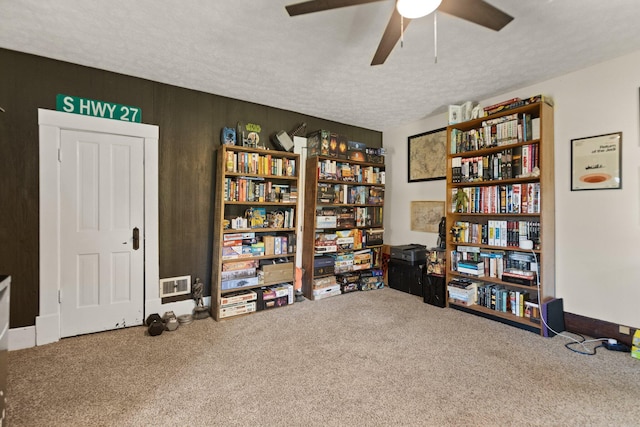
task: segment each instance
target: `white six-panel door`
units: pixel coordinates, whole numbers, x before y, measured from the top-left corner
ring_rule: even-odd
[[[65,337],[142,324],[144,310],[144,194],[144,138],[62,129],[60,143],[60,336]],[[135,228],[139,241],[134,242]]]

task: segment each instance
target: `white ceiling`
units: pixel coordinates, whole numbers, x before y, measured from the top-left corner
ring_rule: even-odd
[[[375,130],[384,130],[444,111],[445,105],[486,98],[554,77],[640,49],[640,1],[633,0],[488,0],[491,4],[516,18],[498,33],[452,16],[437,14],[438,62],[434,63],[434,19],[430,16],[412,21],[405,34],[404,47],[397,46],[383,65],[371,67],[370,63],[394,5],[392,0],[289,18],[284,6],[297,0],[55,0],[0,0],[0,47],[7,48],[275,107]]]

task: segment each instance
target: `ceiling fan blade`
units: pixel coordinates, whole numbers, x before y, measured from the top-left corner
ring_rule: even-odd
[[[359,5],[381,1],[383,0],[312,0],[286,6],[285,7],[290,16],[294,16],[304,14],[328,10],[350,6]]]
[[[378,65],[383,64],[397,43],[401,36],[401,17],[396,8],[394,7],[393,12],[391,16],[373,59],[370,65]],[[409,18],[403,18],[405,30],[411,21]]]
[[[514,18],[482,0],[443,0],[437,10],[466,20],[496,31],[500,30],[514,19]]]

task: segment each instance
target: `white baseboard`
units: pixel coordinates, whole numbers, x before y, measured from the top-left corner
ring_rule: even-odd
[[[185,314],[192,314],[195,307],[195,301],[191,299],[180,301],[163,304],[161,303],[161,299],[156,299],[152,300],[147,300],[145,304],[145,314],[148,318],[149,314],[157,313],[162,317],[166,311],[173,311],[176,316],[179,316]],[[206,306],[210,306],[211,297],[204,297],[203,302]]]
[[[36,325],[19,328],[13,328],[8,330],[8,351],[17,350],[48,344],[59,341],[59,316],[57,315],[40,316],[36,317]],[[176,316],[184,314],[192,314],[195,307],[195,303],[192,299],[164,304],[159,299],[146,302],[146,314],[158,313],[161,317],[166,311],[173,311]],[[210,306],[211,297],[204,297],[204,304]]]
[[[9,329],[8,334],[8,349],[9,351],[22,349],[34,347],[36,344],[36,337],[35,326],[28,326],[30,327],[25,327]]]
[[[43,345],[59,341],[60,339],[60,318],[59,314],[50,314],[52,315],[38,316],[36,318],[36,345]]]

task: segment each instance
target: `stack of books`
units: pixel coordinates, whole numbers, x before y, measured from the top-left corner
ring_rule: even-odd
[[[482,261],[462,260],[457,261],[457,271],[461,273],[468,274],[473,276],[482,277],[485,275],[484,262]]]
[[[449,296],[449,301],[458,304],[468,306],[475,304],[477,300],[477,291],[478,283],[467,279],[459,278],[455,278],[449,282],[447,288]]]

